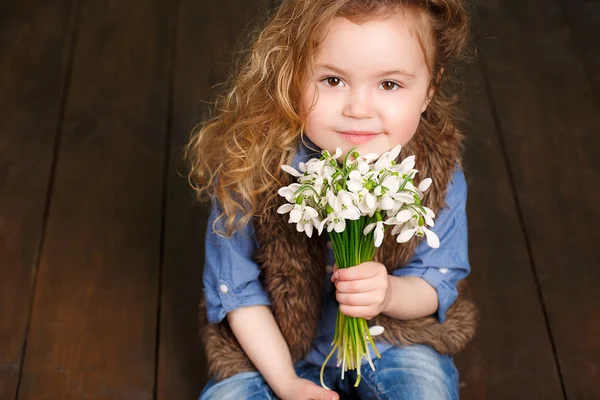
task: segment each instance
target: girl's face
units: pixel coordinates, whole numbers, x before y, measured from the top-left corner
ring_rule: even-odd
[[[385,20],[376,19],[360,24],[339,17],[335,19],[316,57],[314,74],[315,80],[305,83],[302,93],[301,115],[305,124],[305,133],[314,144],[333,153],[337,146],[341,148],[344,155],[355,146],[361,155],[372,153],[382,154],[398,144],[404,146],[413,136],[419,123],[421,114],[427,107],[431,93],[429,89],[429,72],[425,62],[425,57],[415,33],[410,30],[411,25],[405,18],[411,18],[411,13],[400,13]],[[314,99],[316,90],[319,98],[314,108],[306,115]]]

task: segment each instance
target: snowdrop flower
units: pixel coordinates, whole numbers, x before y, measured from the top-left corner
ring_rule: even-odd
[[[328,191],[327,196],[327,200],[332,212],[338,216],[345,219],[355,220],[359,219],[361,214],[359,209],[354,205],[353,196],[350,195],[350,193],[342,189],[337,196],[331,191]]]
[[[316,227],[320,226],[321,222],[318,217],[319,215],[315,209],[309,206],[305,206],[304,199],[301,204],[285,204],[279,207],[276,211],[280,214],[285,214],[289,212],[289,223],[296,223],[298,232],[305,232],[310,237],[312,236],[313,226]]]
[[[426,236],[426,239],[429,246],[433,248],[439,248],[440,244],[438,236],[432,231],[426,228],[425,224],[433,227],[433,218],[435,215],[431,209],[424,207],[426,213],[422,216],[417,213],[414,213],[401,230],[397,238],[397,243],[404,243],[411,239],[413,235],[420,237]]]
[[[388,152],[385,153],[375,162],[374,167],[377,171],[387,168],[390,168],[393,164],[391,163],[396,161],[395,160],[399,154],[401,150],[401,145],[397,145]]]
[[[357,171],[362,175],[363,175],[367,174],[370,170],[370,166],[368,162],[362,159],[358,159],[357,162]]]
[[[385,177],[382,181],[380,185],[381,186],[385,188],[387,192],[394,193],[398,192],[399,189],[401,184],[401,179],[396,175],[390,175]]]
[[[357,195],[358,197],[357,201],[359,209],[363,214],[371,216],[377,208],[377,197],[364,187]]]
[[[328,150],[323,150],[322,153],[325,157],[327,159],[337,159],[342,155],[342,151],[341,148],[337,147],[336,150],[335,154],[332,155]]]
[[[349,174],[347,184],[348,190],[354,193],[360,192],[364,189],[363,174],[358,170],[354,170]]]
[[[416,156],[412,155],[403,159],[401,163],[398,165],[393,167],[393,170],[399,173],[401,175],[399,176],[407,175],[412,177],[410,174],[414,172],[415,173],[419,171],[414,170],[415,162],[415,157]]]
[[[283,187],[278,190],[278,194],[286,199],[287,202],[294,203],[295,201],[294,197],[295,191],[299,189],[301,185],[297,183],[296,183],[291,184],[291,185]]]
[[[338,233],[344,232],[346,225],[346,220],[342,217],[341,217],[335,212],[331,212],[333,213],[329,213],[325,219],[321,221],[320,225],[317,227],[320,233],[322,231],[324,226],[327,225],[327,231],[330,232],[333,230]]]
[[[374,243],[375,247],[380,247],[384,237],[384,226],[382,221],[378,221],[368,225],[364,228],[363,233],[364,235],[368,235],[374,228]]]
[[[325,160],[311,159],[303,166],[307,169],[304,171],[310,175],[323,176],[323,173],[325,164]]]

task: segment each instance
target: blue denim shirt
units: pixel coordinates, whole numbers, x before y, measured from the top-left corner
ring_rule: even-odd
[[[227,313],[243,306],[260,305],[271,305],[270,299],[259,280],[259,268],[253,260],[253,256],[258,246],[256,241],[252,221],[229,238],[220,237],[213,231],[213,221],[221,212],[217,201],[213,201],[207,228],[205,243],[205,262],[203,279],[208,321],[213,324],[222,321]],[[431,249],[424,240],[418,245],[412,258],[404,267],[393,271],[394,276],[414,276],[421,277],[436,289],[439,302],[437,313],[440,322],[444,321],[446,311],[457,298],[457,282],[467,276],[470,271],[468,255],[466,204],[467,188],[463,171],[457,168],[449,184],[446,197],[448,207],[438,213],[435,219],[435,225],[432,229],[440,238],[440,248]],[[306,360],[317,365],[321,365],[332,348],[338,305],[335,295],[335,285],[331,281],[331,267],[335,261],[332,249],[327,245],[327,272],[323,281],[323,295],[321,319],[315,335],[312,348],[306,356]],[[291,165],[298,169],[299,163],[321,155],[301,143]],[[375,343],[380,354],[393,346],[387,343]],[[328,362],[327,366],[336,366],[335,354]],[[219,220],[216,225],[217,230],[224,230],[224,225]],[[377,357],[369,345],[372,359]],[[327,240],[326,231],[321,236],[321,240]],[[436,190],[433,185],[429,190]],[[366,364],[367,360],[363,359],[362,363]]]

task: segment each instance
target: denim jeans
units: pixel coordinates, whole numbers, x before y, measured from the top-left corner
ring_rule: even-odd
[[[381,354],[381,358],[373,358],[374,372],[369,365],[363,365],[361,371],[362,375],[359,387],[353,388],[357,375],[356,370],[346,371],[344,380],[341,379],[341,368],[327,367],[324,372],[325,384],[340,395],[340,399],[354,399],[369,400],[373,399],[426,400],[458,400],[458,373],[451,356],[441,355],[426,345],[413,345],[404,347],[394,347]],[[200,400],[239,400],[278,399],[259,372],[243,372],[218,382],[211,378],[200,395]],[[310,380],[320,386],[320,367],[302,360],[293,365],[299,377]]]

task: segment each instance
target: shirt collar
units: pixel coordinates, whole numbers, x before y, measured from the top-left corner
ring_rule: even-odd
[[[296,153],[293,158],[291,165],[294,168],[299,171],[299,165],[301,162],[305,163],[312,158],[320,158],[321,154],[321,149],[316,145],[307,137],[304,134],[300,140],[299,140]]]

